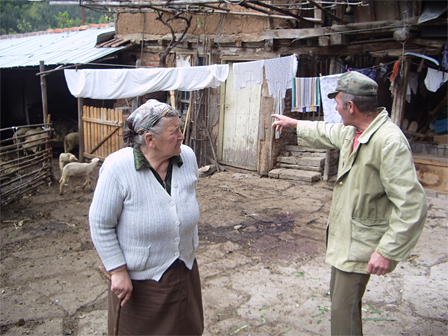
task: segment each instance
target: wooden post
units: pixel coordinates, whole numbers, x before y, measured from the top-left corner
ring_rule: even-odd
[[[132,101],[132,108],[131,113],[137,109],[139,107],[140,103],[140,96],[136,96],[138,97],[134,97]],[[136,62],[136,68],[137,68],[141,67],[141,63],[142,63],[141,59],[138,59]]]
[[[393,94],[394,92],[393,106],[392,104],[391,117],[392,121],[399,127],[401,127],[402,119],[403,121],[405,102],[406,104],[406,94],[409,77],[410,65],[410,60],[406,58],[401,60],[403,69],[403,78],[398,82],[394,83]]]
[[[79,146],[79,162],[84,162],[84,136],[83,119],[83,105],[84,99],[80,97],[78,99],[78,126]]]
[[[41,91],[42,100],[43,116],[43,121],[44,125],[47,122],[48,116],[47,91],[47,88],[45,76],[46,75],[42,73],[46,70],[45,69],[44,61],[40,61],[39,64],[39,72],[43,74],[40,75]]]
[[[45,135],[47,140],[50,140],[51,136],[50,137],[51,132],[50,121],[50,117],[48,114],[47,86],[45,76],[46,75],[42,73],[46,70],[45,69],[44,61],[39,61],[39,72],[41,73],[40,77],[41,91],[43,118],[44,129],[49,131]],[[55,181],[53,169],[51,162],[52,153],[50,150],[49,164],[50,162],[50,177],[51,181]],[[45,146],[46,150],[52,147],[50,141],[46,141]],[[26,111],[27,122],[29,122],[28,112]]]
[[[26,125],[30,125],[30,122],[28,109],[26,105],[26,99],[22,99],[22,105],[23,111],[25,115],[26,123]],[[25,97],[26,95],[26,79],[24,78],[22,78],[22,97]]]
[[[190,141],[191,132],[190,127],[191,121],[192,119],[191,114],[192,116],[192,111],[194,111],[194,107],[193,105],[194,101],[193,99],[194,95],[194,91],[191,91],[190,93],[189,102],[189,106],[187,111],[187,115],[184,128],[184,131],[186,130],[186,133],[184,132],[185,138],[184,140],[184,144],[188,145],[186,146],[191,146]]]

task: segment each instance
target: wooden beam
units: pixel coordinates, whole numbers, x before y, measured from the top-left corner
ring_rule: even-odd
[[[97,124],[113,126],[117,127],[121,127],[123,123],[118,121],[114,121],[98,119],[87,117],[82,117],[83,122],[84,121],[87,121],[91,123],[95,123]]]
[[[410,59],[406,57],[406,58],[401,60],[403,68],[403,77],[401,78],[399,83],[395,81],[393,90],[394,94],[394,98],[391,113],[391,118],[394,123],[400,128],[402,121],[404,113],[404,109],[406,100],[406,94],[409,77],[410,67]],[[397,79],[394,80],[397,81]]]
[[[249,4],[247,2],[243,1],[240,5],[240,6],[250,9],[255,10],[268,15],[272,13],[267,10],[265,10]]]
[[[340,34],[345,34],[350,35],[362,33],[368,34],[373,32],[378,33],[389,33],[403,27],[403,21],[397,20],[388,20],[390,21],[367,22],[342,25],[334,25],[330,27],[307,28],[301,29],[288,29],[266,30],[256,34],[213,35],[205,36],[214,39],[215,43],[233,43],[238,39],[245,43],[248,42],[259,42],[268,39],[284,39],[299,40],[323,36],[328,36]],[[171,41],[172,37],[171,34],[161,34],[157,35],[151,34],[145,34],[145,41],[152,41],[167,40]],[[117,34],[116,38],[127,39],[134,41],[141,39],[141,33],[135,34]],[[193,34],[186,34],[184,40],[196,43],[198,37]],[[176,34],[176,38],[180,37],[181,34]],[[374,43],[374,41],[369,41],[369,43]]]
[[[83,107],[84,99],[80,97],[78,99],[78,126],[79,146],[79,162],[84,162],[84,147],[85,149],[84,142],[84,137],[83,116]]]
[[[46,79],[44,74],[40,74],[41,92],[42,101],[43,115],[43,123],[46,124],[48,120],[48,107],[47,92],[47,88]],[[46,70],[45,69],[44,61],[40,61],[39,64],[39,72],[42,73]]]
[[[415,132],[407,130],[402,130],[402,132],[406,135],[411,136],[415,136],[421,138],[432,137],[432,134],[430,137],[429,134],[424,134],[417,132]]]
[[[345,24],[348,22],[340,18],[333,14],[329,11],[323,7],[319,4],[312,0],[308,0],[312,5],[316,7],[322,11],[328,16],[334,19],[338,22],[344,24]]]
[[[285,15],[290,16],[298,20],[302,21],[307,21],[307,18],[305,18],[299,15],[294,14],[288,11],[271,5],[258,1],[251,1],[252,3],[257,5],[261,7],[264,7],[277,12],[281,13]]]
[[[106,141],[114,134],[119,130],[119,127],[113,129],[95,146],[90,150],[89,154],[92,154]]]
[[[216,6],[208,4],[202,4],[202,6],[213,9],[218,10],[227,11],[225,12],[229,12],[232,11],[228,8]]]

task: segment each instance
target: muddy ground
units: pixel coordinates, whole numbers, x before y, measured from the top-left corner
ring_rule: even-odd
[[[198,196],[201,212],[199,225],[200,245],[197,256],[201,274],[205,315],[205,335],[330,335],[330,305],[328,290],[330,267],[324,262],[325,242],[325,225],[331,203],[332,183],[319,182],[311,186],[298,184],[292,181],[262,178],[249,172],[227,171],[200,178],[198,189]],[[101,264],[91,241],[88,224],[88,211],[93,193],[79,188],[74,194],[65,186],[62,197],[58,192],[58,183],[54,183],[1,208],[1,286],[0,335],[106,335],[106,317],[107,279],[98,268]],[[429,215],[425,230],[409,262],[400,264],[395,272],[384,277],[372,277],[364,301],[364,335],[448,335],[448,304],[447,197],[428,191]],[[55,161],[55,177],[59,179],[60,173]],[[98,168],[93,174],[96,183]]]

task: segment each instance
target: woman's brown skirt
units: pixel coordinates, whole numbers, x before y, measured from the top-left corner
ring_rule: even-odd
[[[200,280],[196,259],[191,272],[185,265],[167,270],[158,283],[152,280],[138,281],[132,280],[133,290],[130,300],[121,309],[118,330],[118,335],[202,335],[204,327],[203,311]],[[111,292],[109,285],[108,307],[108,335],[114,335],[114,331],[116,311],[119,300],[117,296]]]

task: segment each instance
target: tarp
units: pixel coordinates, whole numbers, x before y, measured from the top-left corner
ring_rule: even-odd
[[[418,22],[420,24],[437,18],[447,11],[448,6],[448,2],[441,0],[443,1],[427,1],[426,0],[424,9],[422,15],[419,17]]]
[[[178,90],[185,91],[193,91],[203,89],[209,87],[217,87],[227,79],[230,66],[226,65],[218,65],[172,68],[147,68],[125,69],[79,69],[81,70],[68,69],[64,70],[66,81],[71,94],[76,97],[96,99],[117,99],[130,98],[153,92],[162,91]]]

